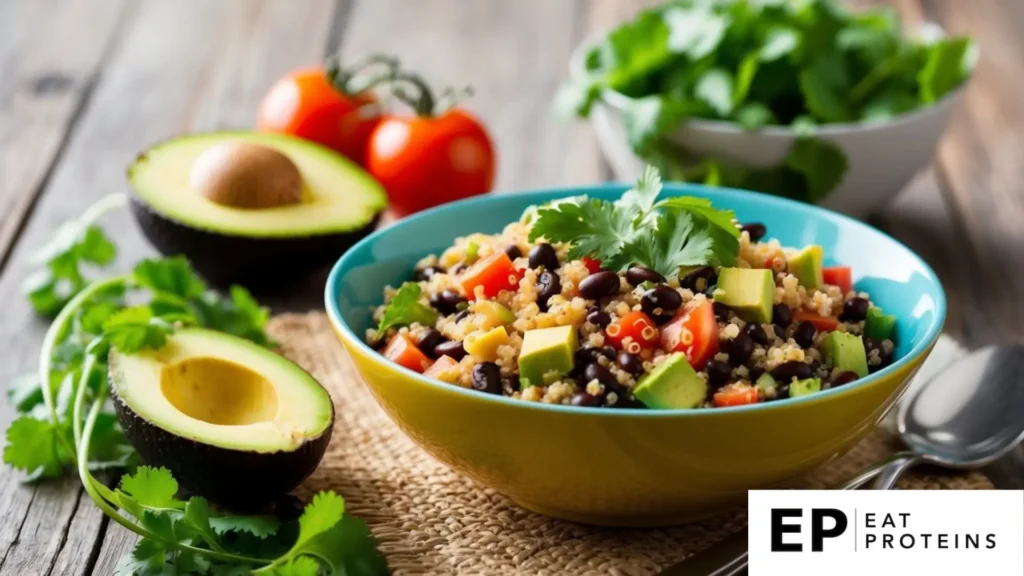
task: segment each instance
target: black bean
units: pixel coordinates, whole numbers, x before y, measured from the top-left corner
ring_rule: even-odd
[[[531,269],[545,268],[548,270],[556,270],[559,264],[555,249],[550,244],[544,243],[540,243],[532,248],[529,253],[528,258],[529,265]]]
[[[752,223],[745,224],[741,227],[741,231],[745,231],[749,234],[751,242],[759,242],[766,235],[767,231],[766,226],[761,223],[754,222]]]
[[[730,339],[725,342],[725,350],[728,354],[730,363],[737,366],[745,363],[751,356],[755,347],[754,342],[751,337],[744,332],[741,332],[736,336]]]
[[[520,377],[518,373],[516,373],[509,376],[507,380],[509,388],[513,391],[520,390]]]
[[[440,273],[444,273],[444,269],[438,266],[431,265],[421,269],[416,269],[414,277],[414,281],[427,281],[434,275]]]
[[[749,379],[751,382],[755,382],[763,375],[765,371],[763,367],[757,366],[749,370]]]
[[[562,288],[559,276],[556,272],[545,270],[538,276],[538,290],[537,303],[542,311],[547,311],[548,307],[548,300],[552,297],[561,293]]]
[[[666,281],[665,277],[656,271],[640,266],[633,266],[628,269],[625,276],[630,285],[634,286],[639,286],[645,282],[662,283]]]
[[[454,321],[457,323],[464,319],[468,316],[470,312],[469,312],[468,308],[460,311],[454,316]]]
[[[767,345],[769,341],[768,336],[761,324],[754,322],[750,322],[745,327],[745,331],[755,343],[762,345]]]
[[[626,352],[620,352],[617,357],[617,364],[621,369],[635,377],[641,375],[644,371],[643,362],[639,356]]]
[[[878,370],[888,365],[892,361],[892,357],[891,353],[886,353],[885,349],[882,345],[882,341],[877,340],[869,337],[863,337],[863,342],[866,354],[870,357],[872,350],[876,351],[882,363],[876,365],[869,363],[869,370],[873,372]]]
[[[792,313],[789,307],[781,303],[779,304],[774,304],[772,308],[772,323],[786,329],[792,321]]]
[[[434,357],[434,350],[436,346],[444,342],[445,340],[444,336],[438,331],[432,328],[423,331],[417,336],[416,341],[417,347],[428,356]]]
[[[704,266],[689,273],[680,279],[680,286],[685,289],[689,289],[695,293],[703,293],[716,284],[718,275],[714,267],[708,266]]]
[[[864,298],[856,297],[844,303],[843,310],[840,320],[847,322],[859,322],[865,320],[870,304],[868,300]]]
[[[714,314],[717,320],[724,322],[728,319],[729,309],[726,305],[719,302],[714,302],[712,303]]]
[[[586,367],[584,371],[584,384],[596,380],[600,383],[605,386],[608,391],[613,391],[619,394],[623,393],[624,389],[612,372],[597,362],[593,362]]]
[[[803,321],[798,324],[793,336],[793,338],[800,347],[807,349],[813,346],[817,331],[813,323],[807,321]]]
[[[461,361],[467,354],[461,341],[449,341],[438,344],[434,349],[434,357],[448,356],[457,361]]]
[[[600,356],[605,355],[602,349],[589,344],[585,344],[577,349],[574,354],[574,360],[575,368],[581,372],[589,365],[596,362]]]
[[[582,280],[579,285],[579,289],[580,295],[587,299],[596,300],[606,297],[612,296],[618,293],[620,283],[618,273],[607,271],[599,271],[599,272],[591,274]]]
[[[610,406],[613,408],[646,408],[646,405],[634,397],[627,391],[623,390],[622,392],[616,392],[617,398],[615,404]]]
[[[844,371],[838,373],[831,378],[830,383],[832,388],[839,387],[854,381],[859,378],[855,372],[849,371]]]
[[[579,392],[574,395],[571,400],[571,404],[574,406],[587,407],[592,407],[599,406],[600,402],[599,398],[588,393],[584,392]]]
[[[678,309],[682,304],[682,298],[676,290],[666,285],[661,284],[644,293],[641,299],[641,309],[651,317],[672,316],[674,311]]]
[[[498,365],[492,362],[483,362],[474,366],[472,373],[472,386],[475,390],[492,394],[502,394],[500,371]]]
[[[800,361],[787,361],[771,371],[772,376],[779,382],[784,383],[788,383],[794,378],[801,380],[812,377],[813,373],[809,365]]]
[[[614,347],[610,346],[605,346],[601,348],[601,352],[607,359],[612,359],[616,358],[617,351]]]
[[[773,324],[773,330],[778,338],[783,340],[787,340],[786,332],[785,328],[782,327],[777,324]]]
[[[783,384],[779,384],[776,388],[776,392],[774,400],[779,400],[788,398],[790,394],[790,386],[788,382]]]
[[[611,318],[609,314],[600,310],[595,310],[587,314],[586,319],[590,323],[602,328],[606,327],[611,322]]]
[[[432,307],[444,314],[451,314],[457,312],[460,304],[467,302],[467,299],[463,297],[457,292],[451,289],[445,289],[439,293],[431,296],[429,300]]]
[[[522,251],[518,246],[514,245],[508,245],[504,250],[504,251],[512,261],[522,256]]]
[[[705,369],[708,377],[708,382],[711,388],[716,390],[727,384],[731,375],[732,369],[727,363],[716,360],[710,360],[707,364]]]

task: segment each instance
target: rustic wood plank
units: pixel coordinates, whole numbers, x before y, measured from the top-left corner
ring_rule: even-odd
[[[174,2],[140,2],[123,39],[107,60],[105,72],[67,145],[61,164],[55,169],[0,282],[0,296],[10,303],[0,314],[0,342],[12,360],[0,366],[0,381],[33,368],[45,323],[35,318],[18,291],[32,247],[39,245],[59,223],[75,215],[104,194],[124,189],[124,168],[139,150],[159,139],[190,130],[209,130],[230,125],[243,128],[251,124],[261,95],[278,76],[291,67],[321,59],[335,5],[331,3],[292,3],[285,0],[210,2],[193,0]],[[78,506],[77,489],[61,491],[47,486],[34,491],[17,486],[18,474],[6,473],[0,480],[0,512],[4,513],[3,543],[16,541],[9,555],[13,562],[0,566],[0,574],[45,574],[55,565],[60,572],[88,564],[82,556],[106,524],[87,501]],[[124,269],[151,251],[124,213],[110,216],[104,223],[121,248],[116,268]],[[120,548],[103,552],[115,560],[132,542],[113,533],[106,543]],[[77,49],[54,37],[57,48],[44,50],[44,55]],[[112,567],[102,566],[97,573],[110,574]],[[76,508],[88,512],[80,518],[74,515]],[[16,527],[24,522],[20,538]]]
[[[77,508],[65,530],[64,544],[57,555],[49,572],[50,576],[83,576],[91,573],[101,549],[105,542],[104,531],[111,531],[110,525],[120,527],[110,522],[99,508],[95,506],[88,495],[84,490],[80,490],[77,499]],[[131,542],[119,547],[111,543],[111,553],[120,555],[120,551],[128,549],[134,542],[134,534],[122,529],[126,535],[131,537]],[[112,569],[98,574],[113,574]]]

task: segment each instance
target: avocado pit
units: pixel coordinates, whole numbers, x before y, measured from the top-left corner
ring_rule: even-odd
[[[212,202],[232,208],[247,209],[266,209],[298,204],[302,198],[301,174],[294,162],[281,152],[271,147],[240,140],[221,143],[210,148],[196,158],[191,168],[189,181],[191,188]]]

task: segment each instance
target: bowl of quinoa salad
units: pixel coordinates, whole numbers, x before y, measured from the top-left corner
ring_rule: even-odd
[[[327,310],[341,340],[379,403],[411,438],[441,460],[530,509],[561,518],[605,525],[654,525],[674,523],[712,514],[743,498],[747,490],[789,481],[844,451],[876,425],[935,342],[945,315],[945,298],[933,271],[907,248],[870,227],[822,209],[744,192],[663,183],[650,168],[633,187],[620,185],[496,196],[452,204],[397,223],[356,245],[335,265],[326,290]]]

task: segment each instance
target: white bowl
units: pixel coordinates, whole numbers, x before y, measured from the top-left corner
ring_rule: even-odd
[[[845,152],[850,165],[839,186],[817,204],[863,220],[883,206],[930,163],[940,138],[964,92],[966,82],[935,104],[882,122],[821,125],[816,132],[817,137],[834,144]],[[701,157],[712,157],[749,167],[774,167],[783,162],[797,136],[789,127],[769,126],[750,132],[731,122],[708,120],[688,120],[665,135],[669,142]],[[630,179],[641,173],[642,163],[632,152],[627,142],[621,113],[630,98],[607,88],[592,110],[591,119],[603,152],[619,178]],[[585,55],[592,43],[584,43],[574,51],[570,66],[572,75],[583,75]]]

